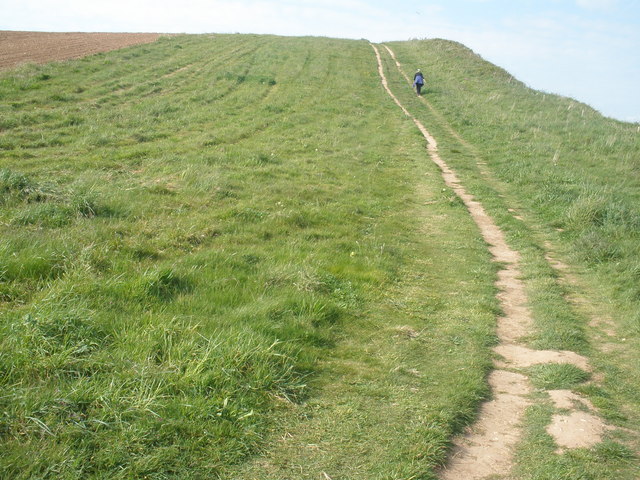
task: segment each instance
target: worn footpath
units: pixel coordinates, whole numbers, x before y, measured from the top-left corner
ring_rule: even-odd
[[[478,201],[466,191],[456,174],[440,156],[436,140],[419,120],[411,114],[390,89],[385,75],[379,47],[372,45],[376,55],[382,84],[393,100],[416,125],[426,139],[429,157],[441,169],[444,181],[464,203],[488,245],[494,260],[504,267],[499,271],[496,284],[503,314],[497,321],[497,333],[500,343],[493,349],[499,358],[488,379],[493,396],[481,407],[475,424],[468,428],[466,434],[457,439],[448,464],[441,472],[442,480],[472,480],[508,478],[513,466],[513,450],[521,436],[520,424],[526,409],[530,404],[531,385],[523,370],[534,365],[554,363],[569,363],[589,372],[590,368],[588,359],[573,352],[536,350],[523,345],[522,338],[532,331],[532,315],[527,305],[528,300],[519,265],[520,255],[507,244],[504,234]],[[571,391],[557,390],[548,393],[557,410],[563,409],[553,419],[547,430],[554,438],[559,449],[585,447],[599,443],[608,426],[598,417],[592,404]],[[407,82],[411,83],[391,49],[385,45],[386,50]],[[453,136],[465,143],[453,128],[447,125]],[[422,103],[436,113],[428,101],[421,97]]]

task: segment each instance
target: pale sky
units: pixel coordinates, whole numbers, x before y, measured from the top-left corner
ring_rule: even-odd
[[[418,38],[444,38],[461,42],[486,59],[502,67],[533,88],[572,97],[592,106],[607,116],[628,121],[640,121],[640,0],[368,0],[22,0],[0,0],[0,30],[202,33],[261,33],[298,36],[309,35],[359,39],[364,38],[377,42]]]

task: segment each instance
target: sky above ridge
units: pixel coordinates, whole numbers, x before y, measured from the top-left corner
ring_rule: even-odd
[[[404,0],[227,0],[0,0],[0,30],[138,32],[190,33],[263,33],[283,35],[312,35],[359,39],[364,38],[377,42],[418,38],[444,38],[461,42],[486,59],[502,67],[533,88],[571,97],[589,104],[607,116],[627,121],[640,121],[640,0],[424,0],[420,2]]]

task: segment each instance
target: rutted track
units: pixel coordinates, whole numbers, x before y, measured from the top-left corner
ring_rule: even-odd
[[[521,435],[519,424],[530,401],[528,397],[532,390],[527,376],[516,370],[543,363],[569,363],[586,370],[590,369],[587,359],[573,352],[532,350],[522,344],[520,339],[529,333],[533,323],[524,284],[520,279],[521,275],[519,264],[520,255],[507,244],[504,234],[478,201],[466,191],[455,173],[439,155],[437,143],[421,122],[409,112],[389,88],[379,50],[372,44],[377,58],[380,77],[385,90],[408,117],[412,119],[427,141],[427,148],[430,158],[441,170],[445,182],[465,204],[486,242],[495,261],[504,266],[498,273],[496,284],[499,290],[498,297],[504,315],[498,319],[497,332],[499,344],[494,350],[503,360],[497,361],[488,381],[492,391],[492,399],[481,407],[476,424],[470,430],[468,434],[456,440],[448,467],[441,474],[442,480],[469,480],[491,478],[503,478],[511,473],[513,465],[513,449]],[[607,427],[594,415],[586,413],[579,419],[575,412],[567,416],[557,416],[548,430],[560,446],[567,446],[552,430],[564,422],[563,430],[571,432],[572,424],[579,422],[593,428],[592,442],[597,442]],[[567,391],[549,392],[557,408],[562,408],[563,400],[569,396],[577,403],[588,409],[592,409],[584,400]],[[445,123],[448,131],[467,148],[473,150],[444,119],[440,119]],[[399,71],[406,80],[410,82],[390,47],[385,47]],[[434,114],[440,118],[428,101],[422,99]]]

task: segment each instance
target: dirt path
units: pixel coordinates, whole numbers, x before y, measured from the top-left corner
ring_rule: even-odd
[[[500,344],[493,350],[500,356],[488,380],[492,390],[492,399],[481,407],[476,424],[469,428],[468,433],[456,440],[449,464],[441,473],[442,480],[472,480],[504,478],[510,474],[513,466],[513,449],[521,436],[520,426],[525,410],[530,404],[529,395],[532,391],[528,378],[519,369],[543,363],[569,363],[589,371],[588,359],[571,352],[545,351],[533,350],[522,344],[520,339],[531,331],[532,325],[532,315],[527,305],[528,300],[524,284],[520,279],[519,253],[509,247],[501,230],[478,202],[467,192],[454,172],[439,155],[437,143],[421,122],[407,110],[389,88],[378,47],[372,45],[377,58],[379,72],[383,86],[392,99],[415,124],[425,137],[430,158],[441,170],[445,182],[463,201],[488,245],[494,260],[504,266],[498,273],[496,284],[499,290],[498,298],[504,315],[498,319],[497,332]],[[580,408],[593,410],[593,406],[576,395],[567,391],[548,392],[551,400],[558,409],[568,408],[569,412],[556,415],[548,430],[560,448],[574,448],[593,445],[601,440],[601,436],[607,428],[596,415],[576,411]],[[422,96],[421,101],[441,120],[454,137],[464,145],[474,151]],[[411,83],[391,49],[385,46],[401,74]]]

